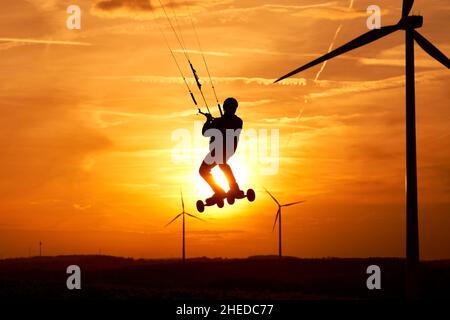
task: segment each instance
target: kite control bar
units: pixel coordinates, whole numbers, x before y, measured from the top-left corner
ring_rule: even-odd
[[[214,119],[214,118],[210,113],[206,112],[206,113],[201,111],[199,107],[198,109],[198,114],[200,114],[204,116],[208,119]]]

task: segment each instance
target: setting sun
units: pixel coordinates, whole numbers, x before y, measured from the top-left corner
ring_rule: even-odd
[[[235,176],[237,182],[242,189],[246,189],[250,187],[249,182],[249,169],[245,163],[238,157],[232,158],[229,162]],[[194,180],[194,184],[197,190],[202,197],[208,197],[212,195],[212,191],[205,181],[198,175],[198,171],[195,171],[192,175],[192,179]],[[224,174],[217,165],[212,171],[215,181],[226,191],[230,190],[228,184]],[[251,182],[255,183],[254,181]]]

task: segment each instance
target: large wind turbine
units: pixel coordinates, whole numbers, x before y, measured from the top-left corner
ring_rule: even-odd
[[[403,0],[402,16],[399,22],[395,25],[386,26],[368,32],[358,37],[344,45],[295,70],[276,80],[277,82],[282,80],[330,59],[375,41],[388,35],[396,31],[404,30],[406,35],[405,39],[406,57],[406,164],[406,259],[407,263],[406,280],[406,289],[407,297],[412,298],[418,298],[419,241],[418,224],[417,175],[416,152],[415,104],[415,82],[414,59],[414,40],[425,51],[432,57],[448,68],[450,68],[450,60],[442,52],[415,30],[423,26],[423,16],[408,16],[415,0]]]
[[[285,204],[280,204],[276,198],[266,189],[265,190],[273,200],[274,200],[278,207],[272,231],[274,230],[277,222],[278,220],[279,233],[278,231],[279,239],[279,256],[281,259],[282,255],[282,220],[281,211],[282,207],[286,207],[302,203],[305,201],[299,201],[291,203]]]
[[[182,216],[182,261],[185,262],[185,215],[187,215],[191,217],[199,220],[204,221],[204,220],[189,213],[185,212],[185,209],[183,195],[181,190],[180,192],[181,196],[182,212],[173,218],[165,227],[169,226],[172,223],[176,220],[181,216]]]

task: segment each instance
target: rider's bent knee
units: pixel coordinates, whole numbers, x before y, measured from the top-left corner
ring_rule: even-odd
[[[208,175],[210,172],[211,171],[209,167],[204,163],[203,162],[199,169],[199,174],[202,176]]]

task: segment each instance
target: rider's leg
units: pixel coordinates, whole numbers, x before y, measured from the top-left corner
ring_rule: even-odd
[[[230,188],[230,191],[236,193],[236,194],[241,193],[241,191],[237,183],[234,175],[230,166],[226,163],[222,164],[219,164],[219,166],[221,170],[224,174],[227,180],[228,184]]]
[[[219,164],[219,167],[224,174],[228,183],[228,184],[230,187],[231,188],[235,183],[236,185],[236,180],[233,173],[231,168],[228,164],[224,163],[225,164]]]
[[[216,165],[215,163],[209,164],[207,162],[203,161],[199,169],[199,173],[202,177],[208,184],[216,195],[217,194],[225,193],[223,189],[218,185],[214,179],[214,178],[211,173],[211,171]]]

